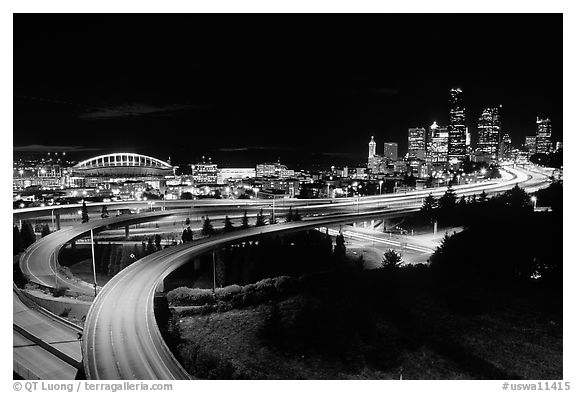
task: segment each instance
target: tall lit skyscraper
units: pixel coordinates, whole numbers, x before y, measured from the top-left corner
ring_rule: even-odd
[[[537,154],[536,153],[536,136],[526,136],[525,138],[525,142],[524,147],[527,152],[528,150],[529,155]]]
[[[426,149],[426,128],[408,128],[408,156],[412,158],[425,159]]]
[[[510,135],[508,133],[504,133],[501,139],[499,147],[499,158],[502,159],[508,159],[512,149],[512,144]]]
[[[395,161],[398,159],[398,144],[394,142],[386,142],[388,143],[384,143],[384,157],[387,159]]]
[[[500,108],[485,108],[479,118],[478,125],[478,149],[482,152],[490,155],[490,160],[497,160],[499,147],[501,123],[500,122]]]
[[[551,120],[547,118],[548,119],[543,119],[537,118],[537,119],[536,150],[537,153],[547,153],[552,150],[551,127]]]
[[[449,132],[447,127],[442,127],[438,125],[435,121],[430,127],[430,140],[427,146],[427,162],[432,163],[448,163],[449,141]]]
[[[376,154],[376,141],[375,143],[374,138],[372,135],[371,140],[368,145],[369,145],[369,149],[368,158],[373,158]]]
[[[466,135],[465,114],[465,110],[462,99],[462,90],[459,88],[453,88],[450,92],[450,121],[448,129],[449,135],[449,140],[448,155],[450,159],[456,159],[461,160],[465,158],[466,152]]]
[[[370,141],[368,145],[369,145],[368,160],[367,165],[368,169],[369,169],[374,173],[378,172],[379,163],[380,159],[379,158],[377,154],[376,156],[376,143],[373,136],[372,136]]]

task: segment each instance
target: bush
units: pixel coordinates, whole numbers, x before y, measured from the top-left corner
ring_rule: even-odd
[[[292,277],[288,276],[281,276],[276,278],[274,283],[275,287],[276,290],[278,294],[285,294],[295,289],[298,283],[297,280]]]
[[[211,290],[207,289],[192,288],[184,287],[179,287],[169,292],[167,295],[168,302],[172,305],[179,306],[189,306],[194,305],[199,306],[207,304],[211,304],[215,301]]]
[[[64,318],[68,316],[71,310],[71,308],[65,308],[59,315],[59,316]]]
[[[242,292],[242,287],[238,285],[234,284],[223,288],[217,288],[216,291],[216,296],[217,298],[222,300],[227,301],[231,300],[235,295],[237,295]]]
[[[64,286],[58,286],[60,287],[52,288],[51,287],[50,291],[54,297],[60,297],[64,295],[69,288]]]

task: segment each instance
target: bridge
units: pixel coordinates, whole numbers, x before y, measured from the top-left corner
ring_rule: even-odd
[[[341,201],[323,201],[317,205],[306,205],[298,207],[317,217],[310,217],[301,222],[286,223],[248,229],[168,248],[141,259],[118,274],[101,290],[91,307],[86,320],[82,345],[84,357],[83,363],[87,378],[104,379],[186,379],[190,378],[171,354],[161,336],[155,321],[153,306],[154,293],[160,288],[165,277],[192,257],[232,243],[269,233],[283,233],[317,227],[333,225],[377,218],[393,214],[404,214],[418,209],[423,198],[430,193],[438,197],[446,191],[446,187],[403,194],[360,198],[345,198]],[[92,222],[54,233],[40,240],[28,249],[20,261],[22,269],[29,277],[34,276],[46,286],[58,285],[58,278],[52,281],[44,277],[59,277],[56,270],[58,250],[67,242],[84,235],[91,230],[116,225],[126,225],[173,215],[176,211],[163,211],[116,217]],[[519,183],[530,189],[538,189],[549,182],[545,176],[514,168],[507,168],[507,178],[500,181],[453,187],[459,195],[468,195],[484,191],[490,194],[504,191]],[[260,200],[247,202],[244,207],[258,208],[267,203]],[[228,212],[239,209],[239,205],[217,203]],[[78,284],[77,290],[92,290],[91,284]],[[214,206],[203,206],[208,209]]]

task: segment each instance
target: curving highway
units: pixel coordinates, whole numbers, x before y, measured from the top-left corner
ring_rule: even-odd
[[[233,242],[265,233],[295,231],[310,228],[414,211],[420,207],[422,199],[430,193],[438,197],[445,192],[446,186],[416,192],[360,198],[345,198],[337,200],[314,201],[316,205],[298,207],[310,214],[324,215],[296,223],[287,223],[249,229],[212,237],[201,241],[168,248],[144,258],[131,265],[118,274],[100,291],[87,316],[83,341],[84,365],[86,376],[91,379],[186,379],[190,378],[167,348],[156,323],[153,310],[155,292],[165,277],[192,257]],[[23,272],[33,281],[49,287],[65,284],[72,290],[84,293],[93,293],[92,284],[68,280],[57,273],[57,254],[64,244],[84,235],[89,231],[107,226],[128,225],[178,214],[178,212],[168,210],[96,220],[65,230],[58,231],[38,241],[25,252],[20,261]],[[452,187],[460,195],[470,195],[484,191],[490,194],[505,191],[517,183],[526,188],[538,189],[548,183],[546,176],[521,169],[506,167],[506,178],[498,181]],[[242,205],[258,208],[271,202],[255,200]],[[228,202],[228,204],[217,204],[226,209],[237,209],[240,205]]]

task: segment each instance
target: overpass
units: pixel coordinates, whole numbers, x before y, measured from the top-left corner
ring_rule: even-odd
[[[301,222],[253,228],[211,238],[201,241],[169,248],[144,258],[125,269],[111,280],[102,290],[92,306],[87,318],[84,339],[84,365],[87,377],[109,379],[177,379],[189,377],[176,361],[161,337],[153,313],[153,296],[165,277],[191,257],[239,240],[267,233],[278,233],[362,220],[392,214],[404,214],[418,209],[423,198],[430,193],[439,197],[445,192],[446,186],[412,193],[332,200],[321,200],[317,205],[310,205],[310,201],[295,200],[276,209],[287,209],[289,205],[296,206],[309,214],[326,215]],[[56,232],[37,242],[28,249],[20,261],[24,273],[44,286],[58,286],[64,278],[59,276],[57,266],[57,253],[65,243],[83,236],[89,231],[116,225],[128,225],[178,214],[174,209],[98,220],[69,229]],[[539,188],[549,181],[543,176],[534,175],[519,169],[507,168],[509,176],[501,181],[455,186],[454,190],[460,195],[469,195],[483,191],[489,194],[501,192],[520,182],[526,187]],[[225,201],[180,201],[172,207],[190,209],[192,203],[200,202],[204,209],[222,208],[226,211],[230,209],[249,208],[258,209],[269,203],[261,200]],[[92,285],[85,283],[74,283],[74,289],[84,293],[93,293]],[[51,207],[13,213],[32,214],[50,214]],[[147,202],[120,202],[130,206],[138,205],[148,207]],[[360,213],[360,205],[362,210],[377,209],[373,211]],[[77,209],[77,206],[68,206],[63,209]],[[116,312],[121,318],[113,317]]]

